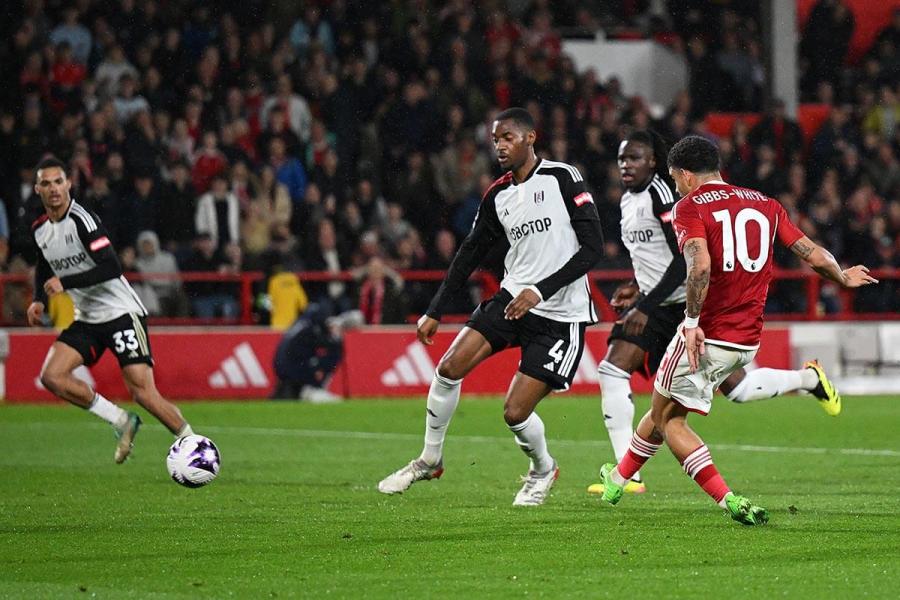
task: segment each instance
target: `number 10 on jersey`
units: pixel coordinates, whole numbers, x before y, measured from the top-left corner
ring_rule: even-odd
[[[733,221],[729,210],[720,210],[712,213],[713,218],[722,225],[723,261],[723,270],[727,272],[733,271],[735,267],[735,259],[746,272],[759,272],[767,262],[770,244],[769,242],[770,224],[765,215],[753,208],[744,208],[737,213]],[[759,235],[758,256],[750,258],[747,237],[747,225],[751,220],[759,225]]]

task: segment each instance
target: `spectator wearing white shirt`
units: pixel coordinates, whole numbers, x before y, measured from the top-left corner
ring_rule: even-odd
[[[303,143],[307,143],[310,139],[312,116],[307,102],[303,97],[293,92],[291,76],[283,74],[278,77],[275,94],[268,97],[263,105],[261,117],[262,123],[268,125],[269,115],[273,108],[277,107],[281,109],[286,117],[291,129],[300,139]]]
[[[125,125],[131,120],[134,115],[143,111],[150,112],[150,105],[143,96],[136,94],[136,82],[130,73],[125,73],[120,77],[118,95],[114,98],[113,102],[115,109],[117,122],[121,125]]]
[[[123,75],[130,74],[132,78],[136,78],[138,73],[134,66],[128,61],[121,46],[118,44],[111,46],[103,61],[99,65],[94,75],[95,80],[101,93],[103,93],[114,96],[118,94],[119,84]]]
[[[239,202],[236,196],[229,190],[226,176],[220,173],[213,177],[210,191],[202,195],[198,200],[195,216],[196,233],[209,235],[216,247],[223,248],[231,243],[239,243]]]

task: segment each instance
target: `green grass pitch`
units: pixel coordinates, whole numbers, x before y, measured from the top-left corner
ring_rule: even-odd
[[[584,492],[611,451],[601,422],[598,397],[558,396],[546,400],[539,409],[562,474],[546,506],[516,510],[510,505],[527,464],[503,423],[500,399],[464,399],[451,425],[445,452],[446,475],[439,481],[419,483],[402,496],[385,497],[374,490],[378,480],[416,455],[421,447],[424,401],[357,401],[325,406],[290,403],[183,403],[182,408],[196,430],[216,440],[224,460],[219,479],[199,491],[179,487],[168,478],[164,459],[171,437],[147,415],[131,461],[114,465],[112,430],[88,414],[69,406],[33,407],[0,406],[0,598],[170,598],[372,597],[745,598],[897,598],[900,580],[900,399],[893,397],[846,398],[843,416],[829,419],[808,397],[791,397],[737,407],[718,397],[710,417],[693,419],[730,486],[770,509],[770,525],[751,529],[730,521],[681,471],[669,452],[663,450],[644,470],[650,491],[642,496],[626,496],[617,508],[605,506]]]

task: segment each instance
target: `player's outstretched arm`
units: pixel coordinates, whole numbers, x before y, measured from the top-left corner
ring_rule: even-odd
[[[791,251],[803,260],[820,275],[848,288],[854,288],[866,285],[878,283],[878,280],[868,274],[869,269],[863,265],[857,265],[843,270],[830,252],[812,241],[807,236],[803,236],[790,247]]]

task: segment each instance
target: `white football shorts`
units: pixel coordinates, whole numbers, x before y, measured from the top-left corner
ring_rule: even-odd
[[[705,415],[709,413],[714,393],[721,383],[733,372],[751,362],[758,349],[745,350],[705,343],[705,353],[699,357],[699,365],[696,373],[691,373],[683,337],[680,332],[674,336],[667,349],[657,373],[654,385],[655,389],[665,397],[673,399],[691,411]]]

